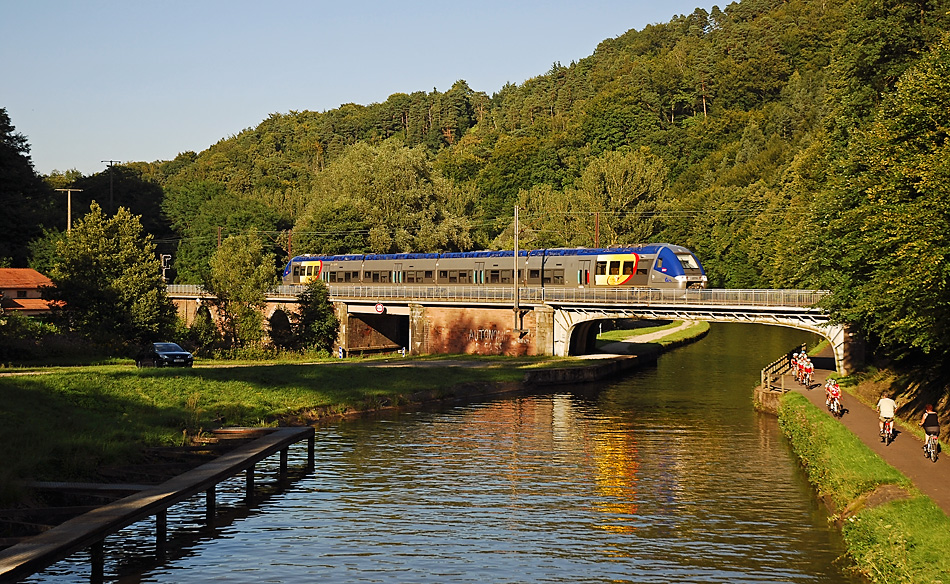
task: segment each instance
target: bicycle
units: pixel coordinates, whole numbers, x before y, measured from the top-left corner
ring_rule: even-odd
[[[831,413],[834,417],[839,417],[839,418],[843,415],[843,411],[840,404],[839,399],[835,397],[836,398],[832,398],[829,404],[829,409]]]
[[[928,434],[926,440],[925,446],[924,447],[925,455],[929,458],[934,462],[936,462],[939,447],[938,443],[937,436],[932,434]]]
[[[887,418],[884,422],[884,428],[883,432],[882,441],[885,445],[889,445],[893,441],[894,437],[893,420],[892,418]]]

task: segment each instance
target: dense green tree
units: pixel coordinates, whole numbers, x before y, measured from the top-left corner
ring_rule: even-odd
[[[857,324],[879,337],[884,345],[899,355],[911,350],[945,359],[950,355],[950,340],[945,331],[950,318],[950,144],[950,108],[946,107],[950,88],[950,36],[945,36],[918,64],[910,68],[898,81],[895,92],[887,96],[872,125],[860,134],[851,151],[853,177],[842,186],[846,190],[840,200],[846,204],[857,202],[852,208],[845,208],[829,230],[841,234],[839,276],[831,305],[840,319]]]
[[[608,151],[591,160],[576,184],[577,209],[587,209],[586,217],[581,221],[592,240],[595,227],[595,218],[599,219],[600,245],[648,243],[658,231],[656,216],[663,203],[662,197],[666,191],[667,169],[663,161],[645,151],[626,152]]]
[[[273,255],[266,252],[260,239],[252,235],[234,235],[226,238],[211,257],[209,275],[204,287],[215,297],[212,302],[217,310],[219,327],[223,334],[225,344],[230,348],[238,348],[261,341],[263,337],[263,316],[262,311],[265,301],[265,292],[277,283]]]
[[[54,287],[46,291],[46,297],[59,303],[55,312],[60,322],[70,329],[78,331],[97,341],[113,343],[160,340],[173,332],[177,312],[167,295],[151,235],[144,233],[139,218],[120,206],[114,215],[108,217],[94,201],[89,213],[76,222],[72,230],[56,243],[57,255],[49,275]]]
[[[320,280],[312,280],[298,296],[298,310],[296,314],[292,315],[294,344],[297,348],[322,350],[331,352],[337,337],[340,324],[335,314],[333,306],[329,299],[329,292],[325,284]]]
[[[260,201],[246,196],[237,196],[212,184],[198,185],[195,197],[189,204],[195,203],[198,197],[210,197],[202,202],[185,227],[181,228],[182,238],[174,255],[174,265],[177,272],[176,282],[196,284],[208,280],[210,265],[209,260],[218,249],[220,243],[230,236],[244,234],[275,234],[281,226],[275,211]],[[277,251],[278,245],[272,240],[267,251],[273,254]]]
[[[207,356],[211,354],[214,348],[222,338],[216,324],[207,305],[202,305],[197,310],[193,321],[188,330],[187,338],[196,351],[200,355]]]
[[[44,228],[52,228],[57,225],[65,227],[66,213],[54,216],[53,198],[54,192],[35,172],[29,153],[30,149],[26,137],[17,132],[5,108],[0,108],[0,209],[0,261],[15,267],[26,267],[28,259],[28,245],[31,240],[40,237]]]
[[[312,202],[294,227],[301,252],[329,248],[326,238],[363,240],[366,250],[378,253],[468,249],[471,243],[467,221],[453,214],[451,201],[455,196],[453,185],[433,174],[430,161],[424,150],[408,148],[391,139],[377,146],[361,143],[350,148],[316,179]]]

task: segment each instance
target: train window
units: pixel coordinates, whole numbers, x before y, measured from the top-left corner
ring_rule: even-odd
[[[292,274],[295,278],[300,276],[300,266],[294,265],[292,269]]]
[[[639,276],[643,276],[647,275],[648,271],[648,269],[646,268],[638,268],[637,271],[637,275]]]
[[[329,272],[327,273],[328,277],[328,281],[332,283],[338,282],[337,281],[337,276],[336,272]]]
[[[684,269],[699,269],[699,266],[695,259],[692,255],[685,254],[677,255],[677,256]]]
[[[513,270],[501,270],[501,283],[504,284],[508,283],[508,284],[512,283]]]
[[[595,268],[595,275],[607,275],[607,261],[597,261]]]
[[[634,269],[635,265],[634,262],[624,262],[623,265],[623,274],[626,275],[630,275],[634,273]]]
[[[430,282],[434,281],[434,271],[430,270],[426,270],[425,273],[425,281]]]
[[[536,284],[541,282],[541,271],[537,269],[529,269],[528,272],[528,280],[527,280],[529,284]]]
[[[459,279],[457,270],[454,270],[449,272],[448,279],[449,283],[458,283]]]
[[[406,283],[415,283],[415,271],[406,271],[405,274],[405,279]]]
[[[617,261],[610,261],[609,264],[609,275],[620,275],[620,266],[621,262]]]
[[[440,270],[439,273],[439,280],[441,281],[450,279],[449,278],[449,272],[446,270]]]
[[[563,269],[554,269],[553,272],[553,284],[557,285],[561,285],[565,284],[564,271]]]
[[[500,270],[489,270],[489,284],[495,284],[500,283]]]
[[[470,283],[470,272],[466,270],[460,270],[458,273],[458,283]]]

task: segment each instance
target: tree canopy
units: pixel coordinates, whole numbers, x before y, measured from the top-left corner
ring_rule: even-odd
[[[47,298],[58,302],[57,314],[64,325],[100,342],[124,345],[167,338],[173,331],[176,311],[167,294],[151,235],[144,233],[139,218],[121,206],[111,218],[105,215],[98,203],[93,202],[89,213],[77,221],[70,233],[56,241],[56,255],[49,276],[54,286],[46,291]]]

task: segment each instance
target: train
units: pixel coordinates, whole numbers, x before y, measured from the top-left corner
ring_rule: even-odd
[[[700,261],[693,252],[681,246],[664,242],[625,247],[595,248],[563,248],[524,250],[518,252],[517,277],[515,271],[514,250],[439,253],[358,254],[324,256],[316,255],[301,255],[290,259],[283,272],[282,279],[284,285],[304,285],[317,278],[331,285],[343,284],[369,286],[389,285],[418,286],[512,286],[516,276],[521,287],[569,287],[582,288],[633,287],[667,289],[699,289],[707,287],[707,277]]]

